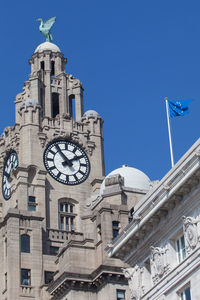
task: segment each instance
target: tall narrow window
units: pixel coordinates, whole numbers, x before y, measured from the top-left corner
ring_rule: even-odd
[[[116,291],[117,295],[117,300],[125,300],[125,290],[118,290]]]
[[[119,222],[117,221],[113,221],[112,223],[113,237],[114,238],[116,238],[119,233]]]
[[[24,235],[21,235],[21,252],[28,253],[30,253],[30,236],[26,234],[22,234]]]
[[[40,63],[40,67],[43,71],[45,68],[45,66],[44,61],[41,61]]]
[[[44,114],[44,90],[41,86],[40,91],[40,102],[41,108],[42,112],[41,110],[42,117]]]
[[[184,260],[186,256],[186,252],[185,243],[184,235],[180,236],[176,241],[176,245],[177,257],[179,263]]]
[[[74,211],[73,213],[74,208],[72,204],[67,202],[60,202],[59,205],[59,228],[62,230],[70,231],[74,231],[74,222],[75,216]]]
[[[55,74],[55,62],[53,61],[51,61],[51,76],[54,76]]]
[[[59,113],[59,94],[57,93],[52,93],[52,117],[55,118]]]
[[[70,108],[69,106],[70,111],[70,115],[72,116],[74,120],[76,119],[75,116],[75,96],[74,95],[70,95],[69,98],[69,104]]]
[[[30,269],[21,269],[21,285],[26,285],[30,286],[31,284],[31,273]]]
[[[130,223],[133,219],[134,212],[134,208],[130,208],[132,209],[129,211],[129,221]]]
[[[180,293],[179,295],[179,299],[182,300],[191,300],[191,298],[190,287],[187,288]]]
[[[36,200],[35,196],[29,196],[28,199],[28,210],[31,211],[35,211],[36,209],[36,204],[37,206],[36,201]]]

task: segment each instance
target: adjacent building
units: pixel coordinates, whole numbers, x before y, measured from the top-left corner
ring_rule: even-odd
[[[131,299],[154,300],[200,300],[199,284],[200,274],[200,169],[200,138],[171,170],[166,175],[161,181],[156,183],[154,187],[144,196],[140,200],[134,207],[133,219],[109,245],[107,248],[108,256],[114,258],[119,258],[130,266],[124,269],[124,274],[128,280],[131,293]]]

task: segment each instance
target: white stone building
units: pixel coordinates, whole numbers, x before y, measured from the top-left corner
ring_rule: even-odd
[[[133,219],[109,245],[107,249],[109,257],[115,258],[119,258],[130,266],[124,269],[124,273],[128,280],[131,294],[131,299],[154,300],[200,300],[200,294],[199,284],[200,280],[200,173],[200,138],[166,175],[160,182],[155,183],[154,187],[144,196],[142,197],[134,207]]]

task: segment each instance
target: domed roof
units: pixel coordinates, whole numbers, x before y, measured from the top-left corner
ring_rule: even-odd
[[[40,53],[46,50],[50,50],[54,52],[61,52],[58,46],[53,43],[47,41],[39,45],[36,49],[34,53],[38,53],[36,52]]]
[[[100,194],[102,195],[104,191],[105,187],[105,179],[113,175],[117,175],[117,174],[121,175],[124,179],[124,187],[142,190],[147,190],[147,192],[150,188],[150,184],[151,182],[147,175],[145,174],[141,171],[135,168],[126,166],[127,165],[123,165],[122,167],[115,170],[108,174],[102,183],[100,190]]]
[[[84,117],[100,117],[100,115],[94,110],[89,110],[85,112],[83,116]]]

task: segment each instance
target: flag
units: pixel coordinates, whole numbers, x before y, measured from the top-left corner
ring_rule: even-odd
[[[168,101],[169,112],[170,118],[176,117],[179,116],[183,116],[189,113],[189,105],[192,100],[180,100],[176,101]]]

